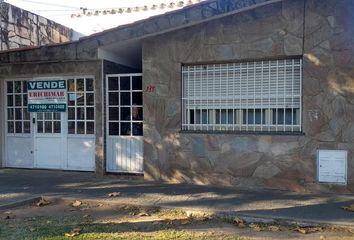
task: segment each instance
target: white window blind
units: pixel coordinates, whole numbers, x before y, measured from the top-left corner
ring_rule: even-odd
[[[302,63],[302,59],[284,59],[282,60],[275,60],[220,64],[196,65],[186,65],[182,67],[183,85],[182,102],[183,106],[182,125],[182,130],[213,130],[220,131],[224,130],[241,131],[267,131],[288,132],[301,131],[301,107]]]

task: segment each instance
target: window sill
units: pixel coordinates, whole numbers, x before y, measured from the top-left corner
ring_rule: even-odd
[[[197,130],[199,131],[187,130],[180,130],[179,133],[184,134],[214,134],[218,135],[222,134],[233,135],[270,135],[297,136],[305,136],[305,133],[301,132],[290,132],[288,131],[284,132],[280,132],[256,131],[203,131]]]

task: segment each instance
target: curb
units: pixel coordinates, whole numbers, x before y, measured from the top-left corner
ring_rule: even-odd
[[[272,215],[250,214],[246,214],[235,211],[216,211],[211,209],[195,208],[189,208],[179,207],[167,205],[162,205],[158,204],[150,204],[138,205],[144,207],[159,207],[163,209],[177,209],[182,210],[186,212],[187,216],[192,216],[213,215],[219,218],[233,221],[237,218],[247,223],[266,224],[276,224],[286,226],[313,227],[343,227],[347,228],[354,229],[354,223],[343,222],[321,221],[310,219],[305,220],[303,219],[285,217]],[[97,199],[86,199],[78,197],[70,197],[48,196],[42,196],[45,198],[52,201],[60,200],[69,201],[73,201],[77,199],[82,201],[94,203],[101,203],[123,204],[130,204],[123,201],[119,203],[119,201],[113,201],[109,198]],[[132,205],[137,205],[133,203]]]
[[[41,199],[43,197],[39,196],[35,196],[37,197],[26,198],[28,199],[21,200],[14,202],[8,204],[0,205],[0,210],[6,210],[12,208],[14,208],[26,205],[32,203]]]

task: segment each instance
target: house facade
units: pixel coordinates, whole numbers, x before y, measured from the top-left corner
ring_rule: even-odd
[[[102,174],[109,172],[142,175],[147,180],[159,180],[173,183],[178,182],[305,191],[353,192],[354,182],[353,157],[354,123],[352,114],[354,86],[353,52],[354,48],[354,2],[347,0],[245,0],[241,1],[210,1],[82,38],[78,41],[55,46],[47,46],[35,49],[0,53],[1,119],[2,167],[55,169],[93,171]],[[32,86],[47,86],[56,81],[62,81],[66,84],[63,92],[65,107],[63,111],[36,109],[31,106],[43,90]],[[49,88],[48,94],[57,91]]]

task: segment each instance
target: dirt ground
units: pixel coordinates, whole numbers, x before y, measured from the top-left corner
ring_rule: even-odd
[[[306,228],[295,226],[265,225],[246,223],[239,219],[231,220],[222,219],[209,215],[189,216],[182,210],[161,209],[156,207],[144,207],[128,205],[111,204],[107,202],[87,202],[79,200],[72,201],[58,200],[43,200],[30,205],[0,212],[0,239],[46,239],[65,239],[70,238],[75,239],[280,239],[322,239],[354,239],[354,230],[337,228],[322,228],[318,227]]]

